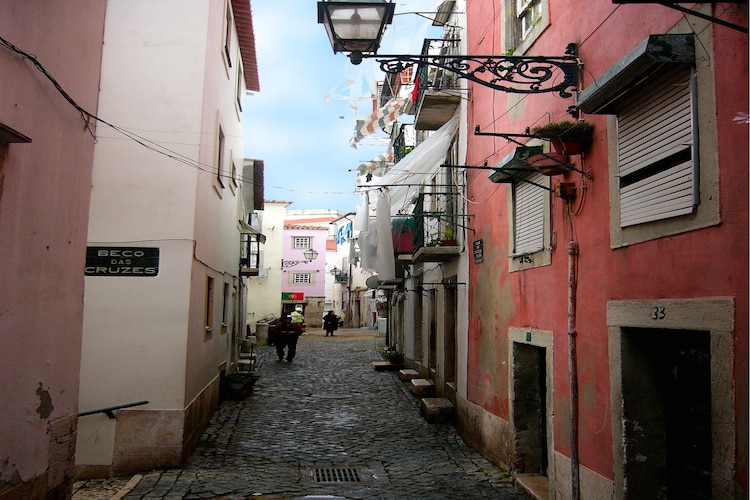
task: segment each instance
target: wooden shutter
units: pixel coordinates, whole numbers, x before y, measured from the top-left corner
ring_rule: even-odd
[[[691,69],[684,67],[653,79],[625,98],[618,117],[618,166],[620,182],[620,226],[624,227],[677,216],[692,213],[697,202],[693,115]]]
[[[514,254],[530,253],[542,250],[544,246],[544,232],[545,198],[548,191],[538,186],[520,179],[514,185],[515,234],[514,239]],[[524,178],[536,184],[546,185],[547,178],[541,174],[536,173]]]

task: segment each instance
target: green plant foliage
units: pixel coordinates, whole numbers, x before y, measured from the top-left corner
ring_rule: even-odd
[[[577,138],[589,138],[593,135],[594,128],[593,124],[585,121],[575,121],[565,120],[563,121],[555,122],[536,127],[531,130],[532,134],[541,137],[549,138],[554,137]]]
[[[241,383],[245,384],[252,381],[255,381],[260,378],[260,375],[254,372],[250,371],[236,371],[226,376],[227,381],[234,383]]]

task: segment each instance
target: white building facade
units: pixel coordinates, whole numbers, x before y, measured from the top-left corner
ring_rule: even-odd
[[[113,419],[102,413],[80,417],[76,462],[79,477],[103,477],[152,468],[180,465],[191,450],[219,402],[220,381],[231,359],[236,337],[244,328],[235,315],[241,282],[239,274],[241,221],[246,218],[242,202],[243,145],[241,124],[242,98],[247,90],[259,90],[249,0],[109,0],[106,14],[99,115],[122,129],[100,128],[95,153],[87,256],[80,396],[80,411],[147,402],[117,411]]]

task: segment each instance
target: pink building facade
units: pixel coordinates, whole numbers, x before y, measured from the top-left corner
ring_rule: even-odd
[[[552,498],[658,498],[666,491],[669,498],[687,498],[694,494],[717,498],[748,497],[748,171],[748,35],[721,22],[747,27],[746,4],[694,4],[705,19],[653,3],[622,5],[608,1],[533,0],[525,2],[467,2],[467,48],[469,54],[512,54],[516,56],[562,56],[569,43],[576,43],[580,69],[577,88],[566,98],[556,93],[515,95],[471,85],[467,129],[489,134],[525,134],[518,142],[552,152],[548,142],[528,133],[537,126],[563,120],[584,120],[594,125],[593,139],[584,154],[564,154],[562,162],[574,166],[550,177],[531,169],[510,171],[513,158],[526,153],[522,146],[501,136],[469,135],[466,165],[488,165],[496,170],[471,170],[468,174],[467,198],[483,202],[472,207],[470,248],[483,248],[483,260],[470,260],[466,396],[457,400],[457,425],[466,439],[495,461],[513,469],[519,484],[548,492]]]
[[[325,294],[326,278],[325,265],[326,245],[329,228],[325,226],[318,226],[310,224],[295,224],[285,223],[282,249],[281,312],[289,313],[298,305],[302,305],[308,325],[319,327],[321,323],[325,302]]]
[[[72,493],[78,406],[79,371],[81,355],[85,257],[95,131],[98,124],[77,107],[96,115],[105,2],[86,0],[41,3],[11,0],[0,3],[0,18],[3,26],[0,53],[0,182],[0,272],[0,332],[2,336],[0,391],[0,498],[69,498]],[[69,96],[64,96],[39,69],[43,68]]]

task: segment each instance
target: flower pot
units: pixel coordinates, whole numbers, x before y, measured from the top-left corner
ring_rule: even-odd
[[[237,391],[243,390],[245,386],[245,382],[233,381],[229,380],[228,383],[230,390]]]
[[[578,155],[584,152],[590,143],[590,139],[555,137],[551,137],[550,140],[552,148],[558,153],[566,155]]]
[[[439,243],[440,246],[457,246],[457,240],[455,239],[441,239]]]
[[[567,171],[568,159],[567,155],[556,153],[548,153],[546,154],[533,155],[526,160],[528,164],[542,174],[548,176],[561,175]]]

